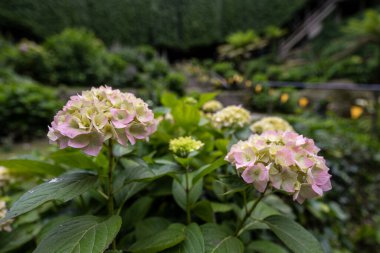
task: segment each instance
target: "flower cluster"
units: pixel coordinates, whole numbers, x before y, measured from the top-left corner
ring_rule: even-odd
[[[169,146],[169,150],[171,151],[175,154],[181,157],[186,157],[192,152],[199,150],[205,144],[200,141],[197,140],[190,136],[186,137],[181,137],[174,139],[170,140]]]
[[[214,127],[219,128],[235,128],[242,127],[250,122],[250,112],[243,108],[239,106],[228,106],[214,114],[211,119],[211,121]]]
[[[317,155],[319,148],[315,146],[314,141],[296,133],[291,131],[267,131],[260,135],[254,134],[246,141],[240,141],[236,144],[232,146],[230,152],[226,155],[226,160],[232,163],[241,174],[242,178],[246,183],[253,184],[258,191],[263,192],[269,184],[273,187],[293,195],[293,199],[301,203],[306,199],[324,195],[323,192],[331,189],[330,174],[323,157]]]
[[[250,130],[255,133],[259,134],[269,130],[280,131],[294,131],[294,130],[290,124],[285,120],[279,117],[265,117],[250,126]]]
[[[51,142],[58,143],[60,148],[70,147],[82,149],[88,155],[96,156],[100,151],[104,142],[110,139],[116,140],[120,144],[125,146],[129,143],[134,144],[139,139],[147,139],[152,133],[156,131],[157,125],[153,112],[149,109],[147,104],[142,100],[129,93],[124,93],[119,90],[114,90],[110,87],[104,86],[82,92],[81,95],[72,96],[62,110],[58,112],[50,126],[48,136]]]
[[[212,100],[207,102],[202,106],[202,110],[206,113],[214,113],[222,109],[223,107],[223,106],[219,101],[215,100]]]
[[[11,224],[13,221],[14,220],[9,220],[4,223],[0,224],[0,231],[2,231],[11,232],[12,228],[11,229]],[[7,212],[6,206],[6,202],[2,200],[0,200],[0,219],[4,218],[6,216]]]
[[[5,186],[5,185],[10,178],[9,175],[8,171],[5,167],[1,166],[0,167],[0,188]]]

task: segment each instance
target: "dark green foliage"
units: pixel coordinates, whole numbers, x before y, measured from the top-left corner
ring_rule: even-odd
[[[2,50],[2,55],[6,58],[6,62],[9,66],[13,67],[16,72],[22,75],[31,77],[35,80],[48,83],[52,80],[52,74],[55,64],[55,59],[50,52],[49,52],[42,46],[30,41],[22,41],[9,52],[8,53],[4,50]]]
[[[229,62],[217,62],[212,66],[212,70],[218,74],[219,75],[225,78],[230,78],[234,76],[234,75],[238,73],[234,68],[234,67],[233,63]]]
[[[24,81],[19,83],[0,83],[0,126],[1,124],[0,133],[1,137],[9,136],[12,140],[30,139],[36,136],[42,136],[46,134],[47,129],[47,125],[51,122],[54,115],[59,108],[61,104],[54,90],[34,83]]]
[[[102,42],[96,38],[94,34],[85,30],[79,29],[65,29],[62,33],[48,38],[44,45],[46,49],[52,56],[55,60],[54,64],[52,81],[56,83],[62,83],[72,85],[86,85],[90,84],[97,85],[104,83],[110,74],[110,66],[115,58],[111,58]]]
[[[128,44],[151,44],[164,47],[184,49],[197,46],[207,46],[223,41],[225,36],[235,31],[240,30],[254,29],[260,31],[268,25],[278,26],[289,20],[292,14],[304,4],[306,0],[275,0],[271,1],[261,0],[121,0],[98,1],[94,0],[71,0],[58,2],[53,0],[42,1],[24,0],[15,0],[10,3],[6,2],[0,2],[0,17],[2,21],[0,28],[11,31],[20,31],[20,33],[29,34],[35,38],[43,38],[61,31],[66,27],[74,26],[86,27],[92,30],[108,44],[115,42],[122,42]]]
[[[177,93],[178,94],[182,94],[184,91],[184,87],[186,83],[186,77],[182,74],[178,72],[171,72],[166,76],[165,80],[168,89]]]

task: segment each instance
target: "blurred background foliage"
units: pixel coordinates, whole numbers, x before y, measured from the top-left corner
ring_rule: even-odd
[[[1,1],[0,6],[0,30],[22,37],[26,36],[39,40],[62,31],[66,27],[85,27],[92,30],[108,45],[116,42],[131,45],[147,44],[169,48],[186,49],[193,47],[211,45],[222,42],[227,35],[237,30],[255,29],[259,31],[269,25],[280,26],[290,19],[295,11],[302,7],[306,0],[274,0],[269,3],[265,0],[126,0],[122,1],[116,0],[101,1],[91,0],[67,0],[63,1],[47,0],[42,5],[39,1],[29,0],[16,0],[11,2]]]

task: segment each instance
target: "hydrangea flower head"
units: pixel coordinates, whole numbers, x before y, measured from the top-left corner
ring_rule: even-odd
[[[186,136],[188,137],[181,137],[174,139],[170,140],[169,146],[169,150],[173,152],[175,154],[181,157],[187,157],[190,153],[198,150],[203,147],[204,143],[195,139],[190,136]]]
[[[110,87],[104,86],[87,91],[83,91],[81,95],[72,96],[62,110],[58,112],[49,128],[48,136],[51,142],[56,143],[62,148],[71,147],[81,149],[88,155],[96,156],[100,151],[104,142],[110,139],[117,141],[121,145],[135,144],[136,140],[147,139],[150,135],[156,131],[157,125],[153,112],[149,109],[147,104],[142,100],[129,93],[124,93],[119,90],[114,90]]]
[[[6,168],[2,166],[0,166],[0,188],[4,186],[7,182],[8,181],[10,180],[9,172],[8,172],[7,168]]]
[[[202,106],[202,110],[206,113],[214,113],[222,109],[223,107],[223,106],[219,101],[215,100],[212,100],[207,102]]]
[[[211,121],[214,127],[219,128],[237,128],[242,127],[249,123],[250,121],[250,112],[240,106],[228,106],[214,114],[211,119]]]
[[[12,230],[11,225],[13,221],[14,220],[8,220],[4,223],[0,224],[0,231],[11,232]],[[6,202],[2,200],[0,200],[0,219],[1,219],[5,217],[7,213]]]
[[[279,117],[265,117],[250,126],[250,130],[255,133],[259,134],[269,130],[280,131],[294,131],[293,127],[285,120]]]
[[[318,155],[319,149],[314,143],[314,141],[296,133],[291,131],[267,131],[259,135],[257,134],[251,135],[247,141],[240,141],[236,144],[232,146],[225,159],[234,165],[246,183],[253,184],[258,191],[263,192],[268,185],[285,192],[293,196],[293,200],[303,203],[305,199],[322,196],[324,192],[331,189],[329,169],[326,165],[324,158]]]

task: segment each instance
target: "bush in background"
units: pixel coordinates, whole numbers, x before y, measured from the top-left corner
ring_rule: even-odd
[[[61,33],[48,38],[44,44],[44,46],[54,59],[53,72],[54,76],[52,78],[53,82],[58,83],[63,83],[69,85],[76,85],[103,84],[111,75],[111,71],[110,67],[117,59],[111,57],[103,43],[91,32],[84,29],[72,29],[70,28],[65,30]]]
[[[15,83],[17,82],[0,83],[0,135],[2,138],[6,137],[12,141],[27,140],[37,137],[46,135],[47,127],[56,111],[60,108],[61,104],[54,89],[47,87],[25,80]]]

